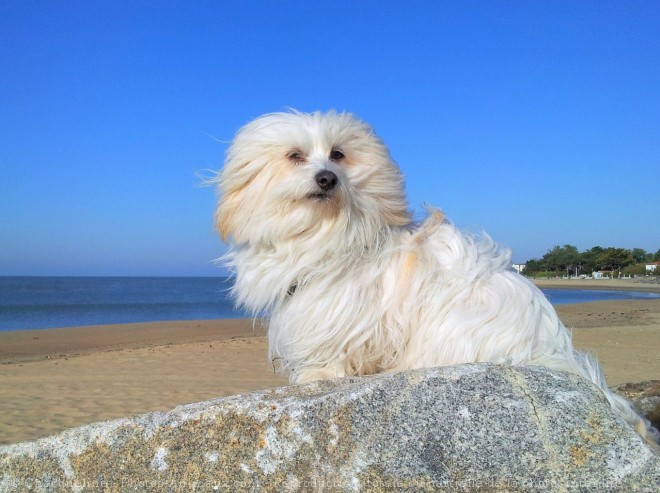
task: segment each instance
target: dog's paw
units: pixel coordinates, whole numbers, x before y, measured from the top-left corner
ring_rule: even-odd
[[[320,368],[314,368],[312,369],[306,369],[298,372],[292,376],[291,382],[295,384],[302,384],[322,380],[326,380],[338,378],[345,376],[343,370],[340,375],[336,369]]]

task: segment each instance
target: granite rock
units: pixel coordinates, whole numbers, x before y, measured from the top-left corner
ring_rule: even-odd
[[[36,441],[0,447],[0,492],[29,491],[187,492],[192,491],[337,491],[582,492],[656,492],[660,483],[660,459],[626,423],[611,412],[600,390],[577,376],[538,367],[474,364],[328,381],[281,388],[182,406],[165,413],[155,413],[89,425]]]

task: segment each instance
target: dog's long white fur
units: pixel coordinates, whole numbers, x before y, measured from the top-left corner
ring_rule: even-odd
[[[231,238],[231,247],[224,260],[237,274],[233,292],[238,303],[258,314],[270,317],[269,328],[270,357],[279,361],[294,383],[354,375],[474,362],[540,365],[581,375],[599,386],[614,410],[651,442],[657,441],[657,431],[635,413],[629,402],[608,389],[596,359],[574,350],[569,333],[544,295],[528,280],[511,269],[510,252],[487,237],[477,237],[460,232],[437,211],[430,209],[428,218],[421,224],[411,222],[400,172],[383,143],[368,125],[348,113],[288,113],[268,114],[241,128],[230,147],[220,178],[220,198],[216,215],[218,229],[224,240]],[[337,187],[320,200],[315,175],[325,169],[337,175]],[[340,150],[344,157],[335,161],[330,157],[332,150]],[[442,184],[441,174],[428,178]]]

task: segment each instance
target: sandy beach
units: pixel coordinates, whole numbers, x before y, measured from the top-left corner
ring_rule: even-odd
[[[647,278],[641,278],[637,280],[627,279],[540,279],[533,281],[537,286],[541,288],[574,289],[605,290],[610,290],[631,291],[660,293],[660,283],[653,283]]]
[[[183,321],[10,332],[0,332],[0,443],[10,443],[37,438],[91,422],[159,410],[166,410],[182,404],[287,384],[286,379],[274,373],[272,365],[267,360],[267,344],[264,329],[250,320]],[[558,306],[558,311],[566,325],[573,328],[575,345],[598,355],[610,385],[660,378],[660,362],[657,357],[657,349],[660,345],[660,300],[626,300]],[[555,282],[551,287],[566,287]]]

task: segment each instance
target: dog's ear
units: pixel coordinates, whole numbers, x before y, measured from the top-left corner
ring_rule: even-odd
[[[235,218],[239,205],[239,193],[235,192],[230,192],[222,197],[219,202],[216,212],[215,217],[216,228],[223,242],[226,242],[231,235],[235,227]]]
[[[239,225],[237,218],[239,211],[246,206],[244,199],[246,190],[252,181],[251,177],[238,180],[221,179],[221,195],[215,215],[216,228],[222,240],[226,243],[230,236],[235,238],[236,230]]]
[[[220,201],[220,202],[216,211],[215,218],[216,228],[223,242],[227,243],[227,240],[230,235],[231,229],[232,219],[234,215],[231,211],[229,207],[227,207],[227,201],[224,199]]]

